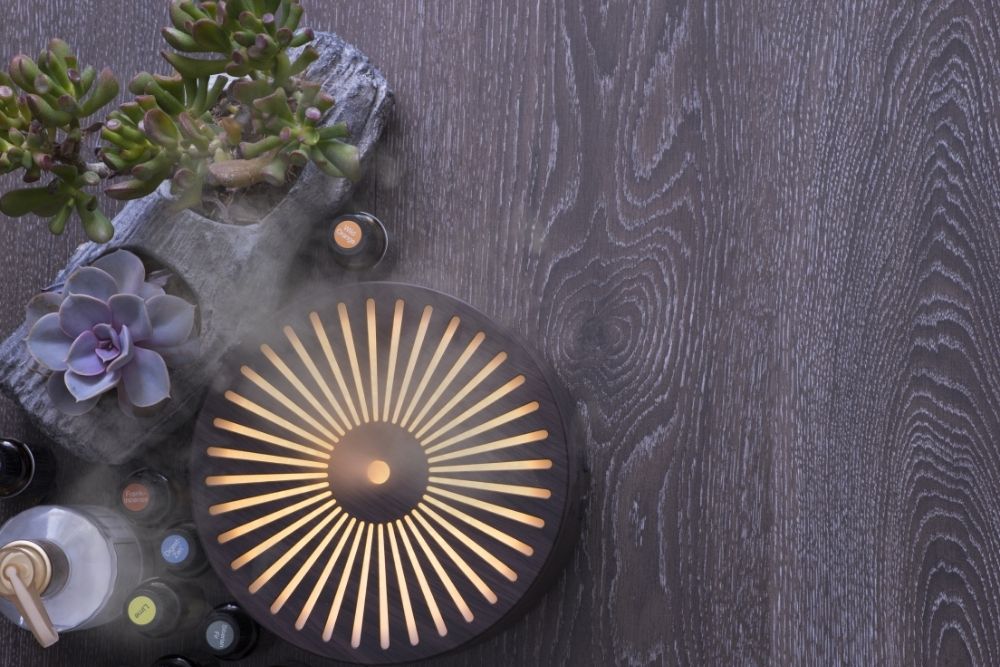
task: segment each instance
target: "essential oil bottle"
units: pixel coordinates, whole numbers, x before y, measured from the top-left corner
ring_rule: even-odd
[[[173,526],[161,534],[158,545],[158,556],[162,567],[171,574],[181,577],[195,577],[205,572],[208,567],[208,562],[197,534],[196,527],[192,523],[184,522]]]
[[[171,515],[175,507],[177,493],[173,485],[167,477],[153,469],[143,468],[132,473],[120,484],[118,496],[119,506],[123,514],[132,521],[138,524],[147,526],[161,523]]]
[[[219,664],[214,660],[196,659],[180,655],[167,655],[157,659],[151,667],[215,667]]]
[[[37,445],[29,445],[18,440],[3,438],[0,442],[0,501],[14,499],[28,503],[34,503],[43,499],[51,490],[54,485],[56,469],[55,457],[48,447]]]
[[[39,505],[16,515],[0,528],[0,564],[6,575],[11,567],[16,579],[4,576],[0,591],[0,613],[21,627],[31,630],[42,645],[47,646],[58,640],[57,633],[94,627],[113,621],[119,617],[125,597],[141,580],[145,563],[141,546],[131,526],[117,513],[101,507],[70,507]]]
[[[387,232],[381,221],[371,214],[359,212],[340,216],[334,219],[330,225],[329,242],[335,261],[345,268],[358,270],[374,267],[384,256],[387,249]]]
[[[194,626],[204,615],[207,606],[204,602],[199,590],[189,584],[171,583],[162,579],[152,579],[144,582],[134,589],[125,602],[124,609],[126,618],[135,630],[146,637],[155,638],[166,637],[181,629]]]
[[[228,603],[217,607],[208,614],[202,625],[202,634],[205,646],[212,655],[224,660],[238,660],[249,654],[257,644],[259,633],[258,625],[244,610],[234,603]]]

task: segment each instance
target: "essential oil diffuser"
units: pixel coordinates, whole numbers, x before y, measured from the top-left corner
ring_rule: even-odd
[[[576,537],[579,469],[564,403],[550,376],[523,345],[469,305],[428,289],[394,283],[359,283],[308,298],[259,327],[259,341],[233,352],[209,395],[198,422],[191,465],[195,519],[211,563],[235,597],[262,625],[290,642],[327,657],[363,663],[393,663],[430,657],[462,646],[498,630],[524,612],[558,573]]]

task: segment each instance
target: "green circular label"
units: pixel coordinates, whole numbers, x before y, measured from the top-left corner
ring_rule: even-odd
[[[134,597],[129,603],[127,611],[130,621],[135,624],[141,626],[147,625],[155,619],[156,615],[156,606],[154,601],[150,598],[143,595]]]

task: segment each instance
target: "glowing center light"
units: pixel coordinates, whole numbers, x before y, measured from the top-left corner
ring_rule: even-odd
[[[467,624],[475,621],[466,581],[492,606],[503,598],[481,574],[483,565],[510,582],[518,582],[518,573],[508,563],[508,548],[526,559],[535,556],[532,535],[509,522],[542,530],[546,521],[534,511],[553,497],[550,488],[510,482],[553,469],[553,461],[543,455],[550,446],[548,429],[539,428],[541,401],[529,399],[527,376],[509,368],[505,378],[496,378],[509,365],[508,353],[490,346],[482,330],[468,338],[458,316],[451,316],[443,330],[431,322],[432,306],[421,308],[415,333],[404,321],[404,300],[393,303],[391,331],[378,328],[375,299],[366,299],[363,320],[352,322],[346,303],[337,303],[338,326],[328,330],[316,311],[309,313],[311,331],[282,327],[294,354],[264,344],[259,349],[270,365],[241,365],[239,383],[222,395],[232,407],[213,418],[213,425],[230,439],[207,447],[208,457],[242,462],[246,468],[206,476],[209,488],[296,483],[284,489],[263,488],[244,497],[228,496],[208,509],[212,517],[250,508],[253,515],[217,535],[220,546],[240,539],[229,567],[234,573],[280,545],[284,551],[247,586],[250,594],[262,593],[267,585],[284,585],[268,608],[276,616],[288,605],[297,607],[296,630],[323,623],[321,640],[332,642],[340,619],[341,632],[355,650],[362,645],[364,627],[377,606],[378,646],[386,651],[397,639],[390,625],[390,607],[398,593],[408,645],[416,647],[430,628],[441,638],[450,632],[445,620],[456,611]],[[309,554],[293,573],[290,566],[302,552]],[[527,450],[531,455],[506,457],[504,453]],[[239,423],[244,412],[254,416],[252,423]],[[309,580],[311,591],[297,596]],[[519,496],[516,506],[504,498]]]
[[[385,461],[376,459],[371,462],[367,469],[367,475],[368,479],[372,484],[379,485],[384,484],[389,478],[391,471],[389,466]]]

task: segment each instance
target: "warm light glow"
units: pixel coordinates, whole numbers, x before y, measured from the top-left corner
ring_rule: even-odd
[[[368,524],[365,547],[359,581],[359,590],[356,601],[356,606],[353,625],[351,644],[352,648],[358,648],[360,644],[368,585],[372,548],[373,524]]]
[[[384,528],[383,524],[378,524],[378,563],[379,591],[380,647],[384,650],[389,648],[390,644],[390,638],[388,604],[388,587],[386,571],[386,554],[385,547]]]
[[[538,410],[540,406],[539,401],[532,401],[475,427],[471,428],[428,448],[426,453],[431,453],[458,443],[507,423],[513,421]],[[421,444],[428,445],[427,440]]]
[[[417,439],[423,438],[427,431],[448,413],[452,409],[462,401],[506,360],[507,356],[506,352],[500,352],[491,359],[471,380],[452,396],[450,400],[421,428],[415,432]],[[429,444],[434,437],[428,438],[425,444]]]
[[[537,442],[544,440],[548,437],[548,432],[543,429],[510,438],[498,440],[481,445],[452,451],[448,453],[429,456],[428,461],[433,463],[465,457],[515,446]],[[431,447],[426,452],[430,453]]]
[[[422,395],[435,372],[456,331],[457,331],[461,319],[456,316],[451,319],[430,361],[425,368],[422,378],[417,388],[410,401],[409,406],[400,423],[401,426],[405,428],[414,410],[419,404]]]
[[[314,566],[317,561],[326,550],[330,543],[348,519],[347,513],[341,513],[340,519],[326,534],[294,576],[271,605],[270,610],[272,614],[277,614],[299,586],[301,582]]]
[[[332,638],[334,629],[341,607],[349,579],[367,522],[360,522],[344,569],[326,622],[322,636],[324,641],[329,642]]]
[[[313,327],[316,337],[320,344],[334,377],[353,419],[355,425],[360,425],[360,421],[337,358],[334,354],[323,324],[319,316],[316,312],[311,312],[309,318]]]
[[[375,303],[373,299],[369,298],[366,303],[367,335],[370,375],[370,380],[372,407],[372,417],[373,421],[379,421],[379,408],[378,371],[378,349],[376,327],[376,322]]]
[[[414,614],[408,591],[407,578],[404,573],[402,566],[402,562],[395,536],[394,527],[391,523],[387,525],[390,544],[392,551],[397,581],[399,585],[401,599],[410,643],[415,647],[419,642],[419,636],[414,617]]]
[[[501,370],[509,356],[484,334],[451,314],[432,325],[433,307],[395,301],[390,332],[387,311],[379,321],[375,300],[369,297],[355,314],[339,302],[329,332],[316,312],[309,313],[310,326],[297,333],[290,325],[281,328],[292,348],[260,346],[260,357],[240,367],[240,383],[224,394],[237,417],[213,419],[216,441],[204,443],[209,460],[239,461],[239,468],[206,471],[205,484],[225,493],[208,511],[212,516],[233,513],[215,538],[223,544],[235,541],[240,546],[229,568],[253,571],[242,583],[252,594],[268,597],[269,612],[294,616],[296,630],[316,627],[325,642],[338,641],[357,649],[373,634],[382,651],[407,642],[414,647],[432,634],[447,636],[449,624],[474,621],[473,602],[496,604],[506,597],[502,582],[516,582],[525,559],[535,556],[534,539],[509,525],[512,521],[538,530],[545,526],[538,504],[554,497],[543,472],[559,467],[537,418],[526,419],[542,406],[526,394],[527,376]],[[398,519],[382,523],[352,517],[330,482],[331,451],[346,446],[345,435],[369,422],[394,423],[414,439],[427,482],[423,496]],[[391,455],[356,451],[370,490],[391,497],[409,470]],[[404,322],[404,308],[416,308],[411,318],[420,322]],[[518,419],[533,423],[517,429]]]
[[[355,518],[351,518],[343,534],[334,550],[330,556],[319,578],[315,584],[295,623],[295,628],[301,631],[306,624],[318,600],[320,593],[324,590],[333,568],[344,548],[357,521]]]
[[[383,419],[387,421],[390,419],[390,410],[392,403],[392,396],[402,323],[402,318],[404,307],[404,301],[400,299],[395,302],[388,366],[388,374],[386,382],[385,401],[385,405],[383,411]]]
[[[315,504],[331,496],[332,492],[328,490],[321,493],[252,520],[220,534],[217,539],[221,545],[225,543],[248,534],[260,528],[268,525],[300,510]]]
[[[333,444],[326,441],[312,433],[307,431],[244,397],[232,391],[226,391],[224,395],[227,400],[244,409],[265,419],[278,426],[299,436],[320,447],[329,451],[333,451]]]
[[[415,337],[408,361],[397,402],[391,421],[398,424],[399,417],[418,358],[425,338],[433,308],[428,305],[423,309],[417,332]]]
[[[358,356],[350,320],[345,303],[339,303],[338,310],[345,348],[347,352],[354,381],[362,416],[365,423],[371,421],[362,381]]]
[[[391,473],[391,469],[385,461],[379,460],[374,460],[369,465],[367,469],[367,476],[369,481],[374,484],[379,485],[383,484],[388,480]]]
[[[479,347],[486,337],[483,332],[478,332],[469,343],[466,348],[430,397],[424,403],[423,407],[414,419],[409,426],[410,430],[415,430],[431,408],[435,405],[438,400],[451,384],[454,379]]]
[[[433,442],[436,438],[443,434],[448,432],[471,417],[483,411],[488,407],[524,384],[525,380],[524,375],[518,375],[499,388],[494,391],[489,395],[470,407],[441,427],[431,435],[426,438],[425,443]],[[418,438],[423,436],[417,434]]]
[[[412,533],[432,567],[459,611],[465,620],[470,623],[474,620],[474,615],[465,600],[440,562],[434,550],[430,548],[413,521],[409,516],[405,516],[404,520],[407,526]]]
[[[433,593],[429,586],[427,579],[409,539],[402,520],[397,520],[396,525],[405,548],[411,565],[415,573],[426,603],[433,619],[439,636],[443,637],[447,635],[447,629]]]
[[[335,507],[323,520],[318,523],[290,549],[285,553],[250,585],[248,590],[252,593],[256,593],[264,586],[304,548],[313,539],[342,511],[339,507]]]
[[[498,598],[494,592],[448,542],[444,540],[438,531],[425,520],[419,511],[414,510],[412,514],[431,537],[466,577],[491,604],[495,604]]]
[[[213,427],[256,440],[327,460],[331,458],[329,454],[305,445],[224,419],[216,418],[213,422]]]
[[[318,421],[307,411],[248,366],[244,365],[241,369],[242,374],[266,393],[284,406],[308,425],[335,443],[339,441],[338,437]],[[309,400],[315,410],[321,411],[322,407],[311,393],[299,382],[296,387],[304,397]],[[329,418],[329,414],[324,411],[320,413]],[[275,358],[275,363],[279,363],[280,359]],[[267,346],[263,346],[262,350],[268,350]],[[342,428],[339,433],[343,434]],[[297,377],[294,382],[298,382]]]
[[[241,568],[280,542],[300,528],[314,519],[320,514],[332,508],[335,503],[335,500],[331,500],[288,526],[246,552],[231,563],[231,569],[235,571]]]
[[[306,367],[315,384],[323,394],[327,401],[334,409],[342,422],[346,426],[342,427],[326,410],[317,404],[315,397],[311,396],[305,388],[295,385],[303,395],[324,417],[335,428],[339,434],[343,435],[346,428],[350,428],[350,423],[346,414],[340,404],[334,396],[331,388],[296,333],[290,326],[286,326],[283,331],[299,358]],[[293,373],[291,377],[285,376],[294,384],[298,379]],[[279,371],[283,372],[279,366]]]
[[[213,505],[209,509],[209,513],[213,516],[272,502],[276,500],[282,500],[313,491],[323,489],[330,485],[327,481],[317,483],[239,499]]]

